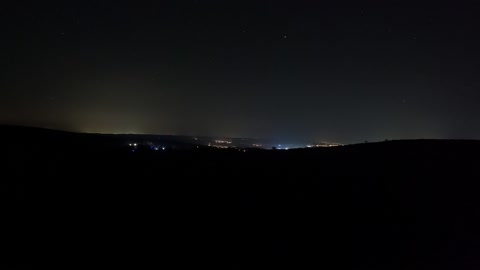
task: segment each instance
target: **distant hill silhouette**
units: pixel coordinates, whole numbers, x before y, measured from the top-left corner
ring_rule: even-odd
[[[329,148],[298,149],[285,151],[196,148],[182,148],[178,150],[153,151],[148,147],[132,149],[125,137],[112,135],[83,134],[32,128],[1,126],[2,158],[2,180],[0,185],[6,236],[1,245],[9,250],[4,256],[35,268],[45,263],[58,263],[60,259],[67,261],[60,268],[75,268],[79,261],[92,265],[101,262],[124,267],[162,266],[173,264],[180,268],[204,267],[223,269],[319,269],[324,268],[371,269],[478,269],[479,217],[480,142],[471,140],[414,140],[371,143]]]

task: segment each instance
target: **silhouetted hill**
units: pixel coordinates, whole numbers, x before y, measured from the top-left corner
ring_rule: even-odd
[[[427,140],[393,141],[336,147],[280,151],[198,148],[158,151],[145,147],[131,148],[121,136],[70,133],[40,129],[0,127],[3,162],[1,192],[6,223],[4,246],[9,250],[5,257],[33,266],[58,263],[64,268],[77,268],[77,261],[93,265],[99,261],[117,266],[139,267],[154,265],[169,268],[203,267],[225,269],[319,269],[323,268],[372,269],[479,269],[478,255],[480,204],[478,195],[480,174],[480,141],[456,140]],[[67,264],[59,263],[62,258]]]

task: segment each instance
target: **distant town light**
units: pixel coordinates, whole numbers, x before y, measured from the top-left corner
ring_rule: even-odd
[[[165,150],[167,148],[163,147],[162,146],[162,150]]]
[[[220,144],[232,144],[232,142],[231,141],[223,140],[214,140],[215,143]]]
[[[132,144],[136,147],[137,145],[137,143]]]

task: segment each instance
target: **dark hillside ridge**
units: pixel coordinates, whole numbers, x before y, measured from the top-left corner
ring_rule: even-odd
[[[72,133],[40,129],[9,127],[2,126],[0,130],[2,145],[2,180],[0,184],[6,235],[0,244],[8,250],[4,257],[38,268],[42,265],[63,265],[57,268],[79,268],[77,262],[93,264],[99,261],[113,265],[135,267],[176,265],[180,268],[203,267],[224,269],[478,269],[480,210],[480,142],[473,140],[416,140],[370,143],[328,148],[277,150],[248,149],[244,152],[236,149],[186,148],[153,151],[149,148],[137,148],[134,153],[122,136]]]

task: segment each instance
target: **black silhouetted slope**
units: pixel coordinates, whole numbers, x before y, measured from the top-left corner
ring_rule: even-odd
[[[343,147],[281,151],[244,151],[203,148],[177,151],[170,150],[157,152],[144,149],[134,152],[122,141],[110,136],[68,133],[43,130],[18,130],[11,136],[3,129],[3,168],[2,194],[8,239],[2,243],[10,249],[9,258],[19,257],[17,261],[37,265],[65,260],[59,268],[76,268],[80,263],[95,264],[99,261],[116,266],[141,267],[151,265],[166,268],[203,267],[225,269],[401,269],[478,269],[478,253],[480,205],[478,197],[480,173],[480,143],[476,141],[432,140],[394,141],[353,145]]]

